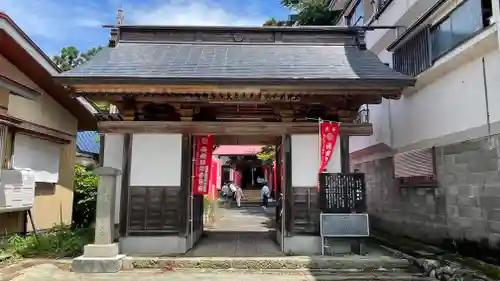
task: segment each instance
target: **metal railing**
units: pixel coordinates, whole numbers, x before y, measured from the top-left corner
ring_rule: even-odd
[[[367,106],[365,106],[359,110],[356,117],[354,121],[355,124],[363,124],[370,123],[369,116],[369,110]]]

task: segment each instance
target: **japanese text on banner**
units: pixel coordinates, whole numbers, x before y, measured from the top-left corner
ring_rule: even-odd
[[[195,162],[194,167],[193,190],[193,194],[208,194],[208,187],[210,176],[210,172],[212,164],[213,140],[213,136],[195,136],[195,153],[194,158]]]
[[[339,128],[340,124],[336,122],[329,122],[321,121],[320,126],[320,141],[321,145],[320,150],[320,165],[319,174],[323,173],[329,162],[332,156],[339,133]],[[319,184],[318,187],[319,189]]]

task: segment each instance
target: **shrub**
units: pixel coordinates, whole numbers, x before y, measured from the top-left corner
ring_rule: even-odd
[[[63,225],[58,225],[49,231],[37,235],[31,234],[26,236],[16,235],[9,238],[9,251],[14,255],[20,257],[50,257],[54,258],[69,257],[75,257],[81,254],[83,250],[83,246],[93,242],[93,229],[72,229],[71,227]]]
[[[94,223],[95,219],[96,202],[97,196],[98,177],[92,173],[92,171],[80,165],[75,165],[74,189],[74,193],[73,216],[72,214],[74,228],[89,228]]]

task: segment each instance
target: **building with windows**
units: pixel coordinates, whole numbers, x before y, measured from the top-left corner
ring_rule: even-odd
[[[431,0],[383,1],[363,0],[359,1],[331,0],[330,8],[344,11],[340,25],[360,25],[380,27],[366,33],[367,48],[395,70],[416,78],[416,86],[405,90],[399,100],[383,100],[381,104],[368,106],[370,122],[374,124],[374,134],[369,137],[352,137],[350,143],[351,169],[356,168],[367,174],[369,208],[375,227],[437,243],[467,240],[498,248],[500,244],[500,175],[499,170],[500,134],[500,58],[498,24],[500,16],[499,1],[483,0]]]

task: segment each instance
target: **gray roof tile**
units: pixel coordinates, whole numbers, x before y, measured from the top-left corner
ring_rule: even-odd
[[[61,74],[60,77],[106,77],[173,78],[191,78],[258,79],[262,78],[275,79],[360,79],[407,80],[411,85],[412,78],[394,71],[379,60],[376,55],[368,51],[363,51],[351,46],[319,46],[272,44],[268,45],[220,44],[185,44],[179,43],[175,44],[129,43],[120,43],[117,47],[104,49],[92,60],[81,66]]]

